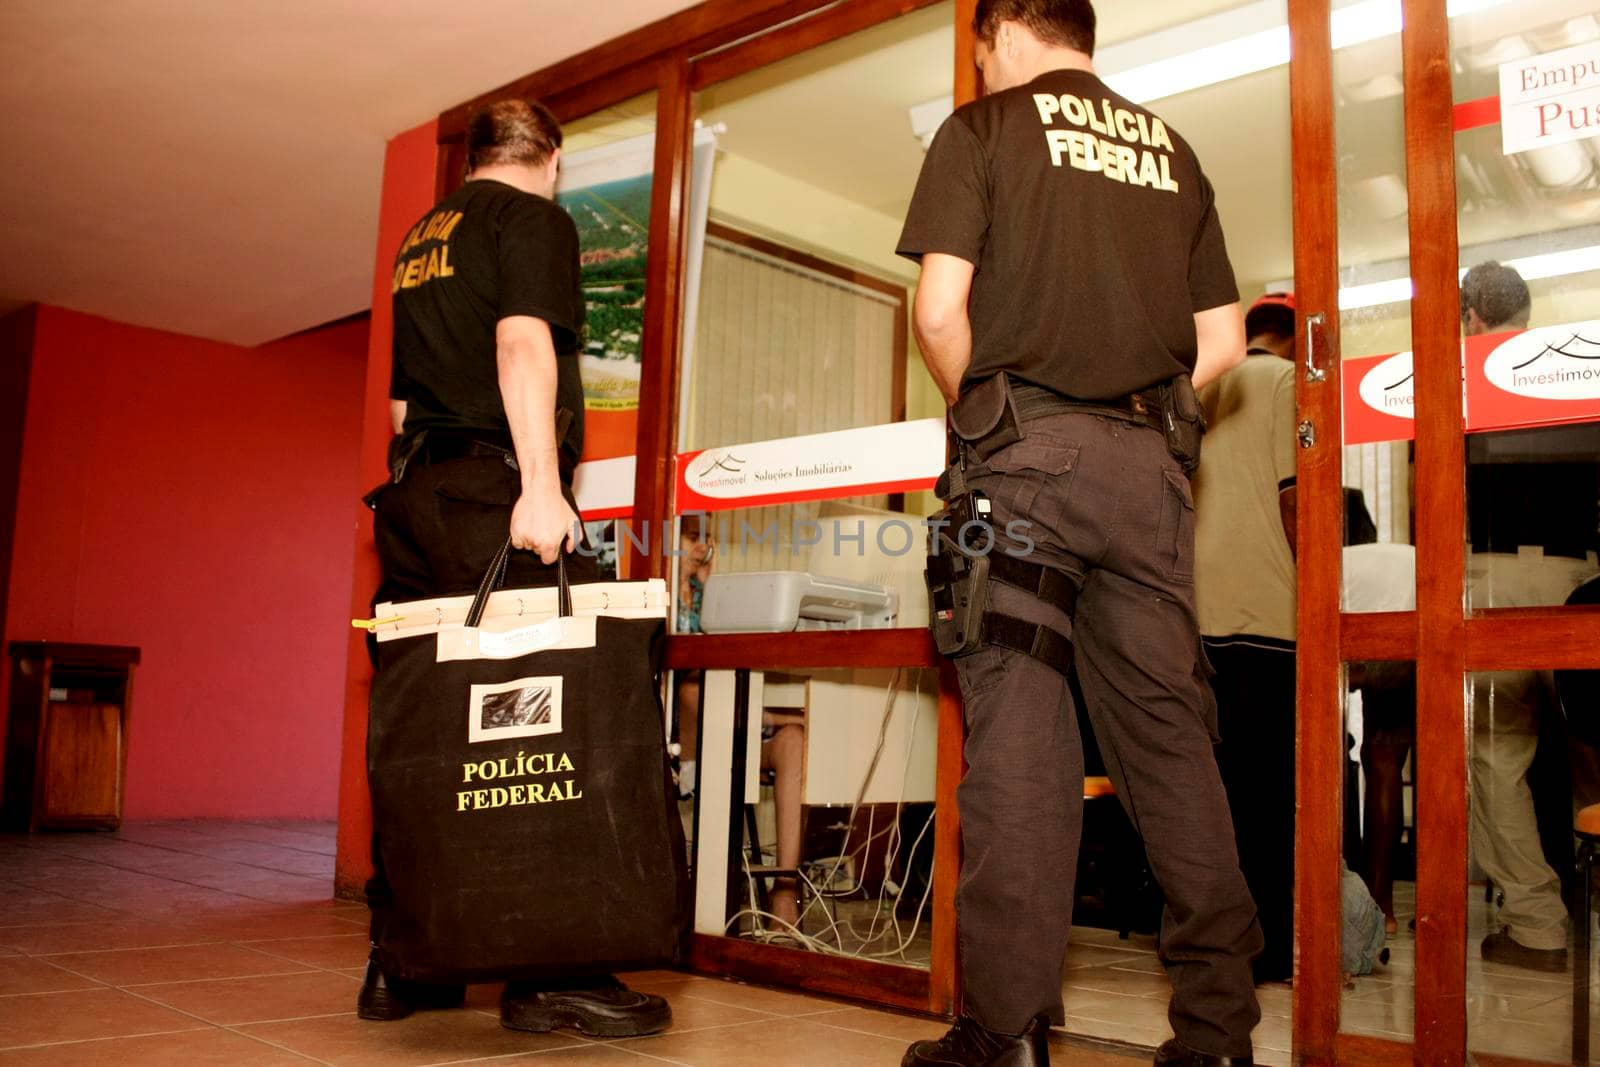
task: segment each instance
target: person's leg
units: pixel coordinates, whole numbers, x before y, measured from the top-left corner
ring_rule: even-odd
[[[1587,806],[1600,802],[1600,749],[1574,734],[1570,739],[1570,746],[1568,754],[1573,786],[1573,815]]]
[[[1393,901],[1395,859],[1404,829],[1404,767],[1415,751],[1416,684],[1414,663],[1398,661],[1370,661],[1359,664],[1363,737],[1360,758],[1365,778],[1363,824],[1363,877],[1384,915],[1386,933],[1393,934],[1398,930]]]
[[[1256,909],[1239,868],[1231,817],[1213,751],[1216,724],[1214,699],[1203,674],[1193,586],[1193,504],[1187,480],[1167,453],[1162,435],[1144,427],[1116,426],[1102,419],[1101,433],[1091,442],[1073,484],[1084,505],[1110,510],[1105,548],[1085,580],[1075,620],[1076,663],[1091,720],[1119,798],[1144,840],[1152,869],[1167,898],[1161,952],[1174,991],[1168,1015],[1178,1043],[1204,1054],[1238,1056],[1251,1054],[1251,1032],[1260,1016],[1250,963],[1263,947]]]
[[[678,671],[675,676],[676,708],[676,741],[679,746],[679,781],[680,795],[686,796],[693,793],[697,787],[698,757],[698,732],[703,675],[699,670]]]
[[[374,536],[380,567],[380,585],[373,598],[374,604],[420,599],[433,595],[433,580],[425,550],[416,540],[412,527],[416,481],[412,480],[384,487],[375,498]],[[391,1021],[407,1017],[418,1009],[459,1007],[464,998],[464,986],[398,982],[385,974],[373,955],[357,997],[357,1016],[370,1021]],[[382,827],[375,826],[371,837],[372,875],[364,886],[370,914],[369,938],[376,949],[394,905],[392,889],[385,872],[381,842]],[[385,645],[374,641],[370,645],[375,671],[383,670]]]
[[[774,771],[774,794],[776,825],[776,866],[787,869],[799,869],[802,848],[802,773],[805,743],[804,725],[790,722],[776,725],[773,736],[762,744],[762,762]],[[775,878],[771,899],[772,913],[783,922],[793,926],[799,922],[799,879],[793,876]]]
[[[1475,859],[1503,896],[1497,922],[1515,943],[1526,949],[1565,953],[1567,937],[1567,914],[1560,892],[1560,879],[1544,860],[1526,773],[1534,758],[1538,735],[1517,730],[1511,722],[1499,730],[1492,721],[1474,732],[1471,765],[1471,842]]]
[[[1408,743],[1394,744],[1379,738],[1364,738],[1361,748],[1361,761],[1365,777],[1363,829],[1367,885],[1385,917],[1386,930],[1391,934],[1397,930],[1393,901],[1394,859],[1403,828],[1403,768],[1409,749]]]
[[[1082,812],[1082,758],[1075,717],[1064,677],[1041,662],[1008,649],[991,646],[956,661],[968,731],[965,754],[970,769],[957,791],[964,853],[958,889],[960,956],[967,1013],[988,1030],[1018,1035],[1040,1014],[1059,1022],[1063,1017],[1060,974],[1068,939]],[[995,585],[990,602],[1002,610],[1022,614],[1026,598],[1014,590]]]
[[[1103,569],[1090,574],[1077,615],[1077,662],[1088,710],[1119,799],[1143,838],[1152,869],[1167,899],[1160,952],[1174,990],[1168,1018],[1179,1041],[1196,1050],[1216,1055],[1239,1056],[1251,1054],[1251,1032],[1259,1017],[1251,963],[1264,944],[1254,905],[1239,867],[1231,816],[1212,749],[1210,703],[1197,668],[1198,642],[1186,607]],[[1178,649],[1193,648],[1186,671],[1173,663],[1151,663],[1150,649]]]
[[[1066,677],[1043,661],[998,644],[954,659],[968,732],[964,753],[969,768],[958,790],[963,856],[957,894],[964,1015],[943,1039],[914,1043],[902,1063],[912,1066],[987,1061],[1005,1055],[1005,1062],[1044,1062],[1048,1021],[1062,1022],[1061,973],[1069,934],[1082,815],[1083,762],[1077,719]],[[995,550],[1062,573],[1075,586],[1082,573],[1081,550],[1101,537],[1094,508],[1084,521],[1064,522],[1065,503],[1080,454],[1078,436],[1095,420],[1086,416],[1057,416],[1028,422],[1025,438],[966,468],[966,485],[988,497]],[[1044,626],[1070,639],[1073,622],[1060,603],[993,579],[988,583],[989,613]],[[1015,535],[1025,529],[1028,544]]]
[[[1206,653],[1215,673],[1211,681],[1217,700],[1218,730],[1217,763],[1232,814],[1241,871],[1257,907],[1265,945],[1252,967],[1257,982],[1286,981],[1293,975],[1293,924],[1295,764],[1295,682],[1293,650],[1242,635],[1205,642]]]

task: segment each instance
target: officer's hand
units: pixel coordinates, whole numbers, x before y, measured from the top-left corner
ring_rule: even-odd
[[[576,545],[574,533],[578,516],[569,505],[557,484],[542,490],[525,490],[516,502],[511,516],[510,537],[514,548],[536,551],[545,564],[555,563],[562,551],[571,552]]]

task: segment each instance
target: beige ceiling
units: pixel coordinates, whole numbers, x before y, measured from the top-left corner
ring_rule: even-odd
[[[7,0],[0,7],[0,280],[0,301],[41,301],[142,325],[245,344],[261,342],[364,309],[369,302],[385,140],[470,97],[690,5],[691,0],[468,0],[455,4],[410,0]]]

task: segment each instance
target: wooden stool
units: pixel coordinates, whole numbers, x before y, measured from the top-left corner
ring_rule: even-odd
[[[1086,776],[1083,780],[1083,799],[1089,801],[1116,797],[1116,791],[1114,785],[1108,776]],[[1127,900],[1120,899],[1114,902],[1108,902],[1107,911],[1115,917],[1119,939],[1129,940],[1134,922],[1133,911]],[[1130,864],[1133,859],[1129,856],[1113,856],[1112,863],[1120,866]]]
[[[1595,888],[1595,868],[1596,848],[1600,843],[1600,803],[1583,808],[1575,818],[1574,831],[1580,842],[1577,859],[1583,903],[1576,943],[1576,955],[1573,974],[1573,1044],[1572,1063],[1589,1064],[1589,990],[1591,969],[1590,954],[1590,936]]]
[[[1115,790],[1110,778],[1106,776],[1088,776],[1083,779],[1083,796],[1085,800],[1114,796]]]

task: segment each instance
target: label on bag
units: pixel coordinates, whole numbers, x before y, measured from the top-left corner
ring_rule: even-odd
[[[509,629],[463,628],[439,631],[436,662],[480,659],[505,660],[548,650],[593,648],[595,644],[596,617],[569,616],[550,619]],[[497,620],[497,626],[516,620]]]
[[[468,740],[472,743],[554,734],[562,732],[562,676],[527,677],[504,683],[471,686],[468,704]]]
[[[456,812],[478,811],[583,799],[584,793],[574,777],[559,777],[575,773],[576,769],[568,753],[519,753],[515,756],[462,764],[464,788],[455,792]]]
[[[492,657],[525,654],[552,647],[561,641],[566,632],[560,617],[548,621],[503,632],[479,631],[477,638],[478,646],[483,653]]]

